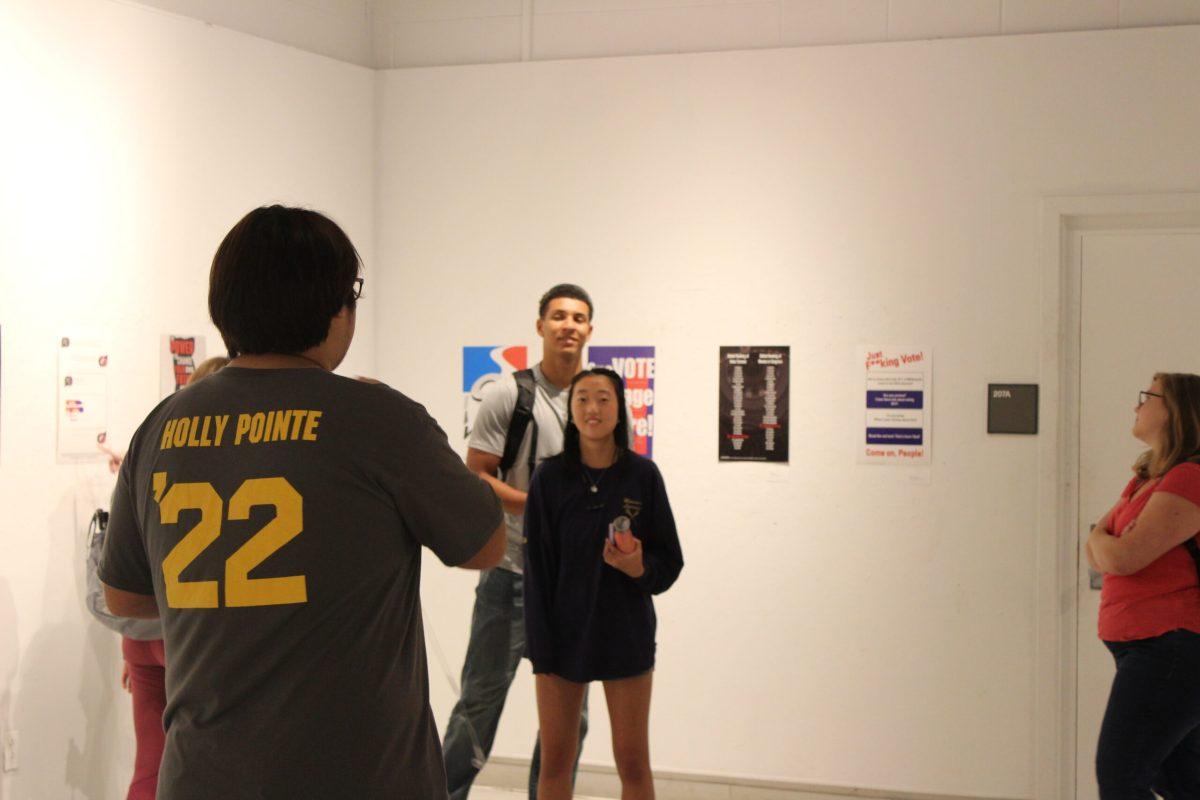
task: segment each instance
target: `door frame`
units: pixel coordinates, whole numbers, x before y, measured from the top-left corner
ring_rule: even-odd
[[[1043,198],[1041,215],[1042,323],[1039,361],[1042,383],[1039,418],[1044,421],[1038,444],[1035,682],[1035,797],[1039,800],[1076,800],[1076,764],[1077,588],[1080,566],[1078,562],[1079,390],[1081,346],[1081,238],[1086,231],[1156,231],[1200,227],[1200,193],[1136,195],[1055,196]]]

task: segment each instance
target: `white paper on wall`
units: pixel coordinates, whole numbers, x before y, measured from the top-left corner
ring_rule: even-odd
[[[160,350],[160,396],[165,398],[187,385],[195,369],[205,358],[205,337],[196,335],[178,335],[168,334],[162,336]]]
[[[922,465],[931,463],[932,405],[932,352],[930,348],[892,346],[888,347],[864,347],[859,350],[859,363],[863,371],[863,414],[858,445],[858,462],[866,464]]]
[[[94,335],[61,336],[58,362],[57,453],[59,460],[101,459],[107,457],[100,448],[106,441],[108,394],[108,347],[101,336]]]

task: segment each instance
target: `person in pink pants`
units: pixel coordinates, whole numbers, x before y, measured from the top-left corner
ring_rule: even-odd
[[[165,739],[162,719],[166,701],[165,688],[165,655],[162,639],[142,641],[122,636],[122,651],[125,662],[122,678],[123,687],[131,693],[136,743],[134,771],[126,800],[154,800]]]

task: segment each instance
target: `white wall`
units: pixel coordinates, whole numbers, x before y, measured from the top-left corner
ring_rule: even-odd
[[[158,336],[167,333],[207,333],[210,352],[224,351],[205,309],[208,266],[219,239],[250,207],[276,201],[320,208],[342,223],[366,259],[368,295],[373,274],[373,72],[136,6],[91,0],[8,0],[0,5],[0,313],[2,399],[0,412],[0,727],[19,730],[22,767],[0,776],[0,799],[121,798],[133,765],[128,697],[118,690],[119,641],[83,613],[84,528],[93,508],[107,505],[112,478],[100,463],[76,467],[55,464],[55,392],[58,336],[87,326],[108,331],[112,362],[110,434],[120,450],[158,396]],[[371,372],[374,364],[373,321],[368,301],[345,372]]]
[[[1200,161],[1200,27],[386,72],[380,85],[377,222],[380,275],[380,375],[424,401],[449,431],[458,429],[460,346],[535,341],[533,326],[537,294],[559,279],[585,284],[597,302],[595,344],[657,344],[656,451],[679,519],[687,565],[677,586],[660,600],[660,650],[652,719],[653,755],[658,768],[908,790],[1006,797],[1032,797],[1037,769],[1035,697],[1054,677],[1034,671],[1038,617],[1035,554],[1056,532],[1037,529],[1037,439],[985,435],[985,382],[1039,378],[1040,307],[1039,202],[1046,195],[1197,190]],[[936,353],[932,483],[910,483],[905,473],[854,464],[861,405],[857,343],[924,344]],[[792,464],[788,467],[716,462],[717,347],[726,343],[792,345]],[[471,601],[471,577],[431,567],[425,585],[429,628],[443,642],[452,671],[461,665]],[[528,757],[536,722],[526,666],[502,722],[496,754]],[[603,703],[597,692],[585,761],[611,763]],[[452,700],[444,682],[435,681],[435,704],[444,722]]]
[[[64,331],[92,326],[108,330],[113,360],[112,438],[124,442],[157,396],[157,337],[166,332],[211,331],[204,308],[206,266],[220,237],[247,208],[270,200],[313,205],[341,221],[367,258],[367,296],[347,373],[375,371],[428,405],[451,433],[459,427],[459,346],[524,340],[532,345],[536,295],[559,279],[583,282],[598,300],[596,342],[659,345],[657,452],[679,516],[688,564],[678,586],[663,598],[652,746],[659,768],[951,793],[1028,798],[1035,782],[1035,688],[1035,549],[1054,532],[1036,530],[1036,440],[985,437],[983,385],[989,378],[1039,378],[1038,201],[1047,194],[1197,191],[1200,123],[1193,78],[1200,70],[1200,28],[1188,28],[388,72],[375,95],[371,72],[138,7],[92,0],[12,0],[0,6],[0,381],[0,725],[21,731],[22,769],[0,777],[0,798],[117,797],[131,764],[127,700],[117,692],[117,641],[82,614],[83,525],[111,485],[104,467],[54,463],[55,342]],[[911,342],[934,347],[936,399],[932,484],[909,484],[904,474],[854,465],[858,342]],[[716,464],[716,347],[752,343],[793,345],[793,465]],[[456,673],[464,650],[473,579],[430,564],[425,589],[429,627]],[[496,753],[527,757],[536,725],[527,667],[510,699]],[[586,760],[611,764],[603,703],[597,692]],[[452,698],[435,674],[434,700],[443,723]]]

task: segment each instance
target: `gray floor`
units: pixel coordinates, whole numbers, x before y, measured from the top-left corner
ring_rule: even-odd
[[[526,796],[525,792],[510,791],[475,785],[470,792],[470,800],[517,800]],[[593,799],[580,796],[576,796],[576,800],[593,800]]]

